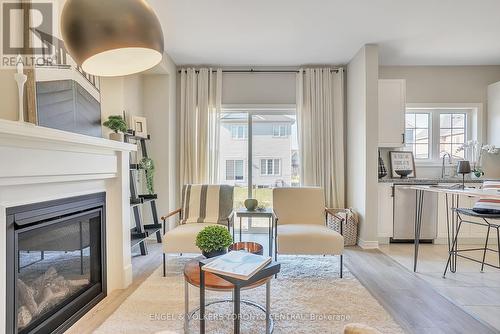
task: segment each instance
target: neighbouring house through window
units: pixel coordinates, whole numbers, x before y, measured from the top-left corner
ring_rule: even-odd
[[[231,128],[231,134],[233,139],[247,139],[248,137],[248,129],[247,125],[232,125]]]
[[[413,152],[416,160],[421,161],[437,161],[447,154],[451,156],[455,159],[465,159],[464,151],[458,151],[459,147],[468,141],[472,139],[473,128],[472,116],[475,111],[470,108],[415,108],[407,108],[405,122],[405,147]]]
[[[287,126],[285,125],[274,125],[273,128],[273,136],[276,137],[286,137],[288,136],[287,131]]]
[[[226,180],[243,180],[244,178],[244,161],[242,160],[226,160]]]
[[[280,167],[281,163],[281,159],[261,159],[260,162],[261,166],[260,171],[261,171],[261,175],[273,176],[277,176],[281,174]]]

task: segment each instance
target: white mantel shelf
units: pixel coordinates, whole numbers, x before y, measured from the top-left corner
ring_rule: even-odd
[[[28,141],[34,141],[55,144],[64,144],[68,149],[77,147],[86,148],[103,151],[137,151],[137,145],[120,142],[84,135],[43,127],[32,124],[6,120],[0,120],[0,147],[8,141],[10,146],[25,146],[21,143]]]
[[[129,155],[129,152],[137,150],[137,145],[63,131],[14,121],[0,120],[0,156],[2,160],[0,167],[0,186],[43,183],[64,182],[99,179],[115,178],[121,165],[117,164],[121,155]]]

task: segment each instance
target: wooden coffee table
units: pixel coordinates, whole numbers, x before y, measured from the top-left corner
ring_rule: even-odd
[[[187,263],[184,268],[185,288],[185,302],[184,329],[187,334],[189,331],[189,321],[196,312],[200,311],[200,333],[205,334],[205,308],[210,305],[222,303],[234,303],[234,333],[240,333],[240,304],[242,303],[258,309],[262,311],[266,314],[266,333],[272,333],[274,328],[273,320],[270,315],[270,293],[271,281],[276,272],[280,272],[280,264],[272,262],[247,281],[237,279],[203,271],[199,268],[214,259],[206,259],[202,257],[192,260]],[[266,308],[255,302],[240,299],[240,291],[256,288],[263,285],[266,284]],[[215,301],[205,304],[205,290],[218,291],[233,291],[233,298]],[[189,311],[189,285],[195,286],[200,288],[200,305],[201,306]]]

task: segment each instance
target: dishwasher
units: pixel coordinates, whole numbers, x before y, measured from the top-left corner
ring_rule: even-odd
[[[390,241],[393,243],[402,242],[414,242],[415,215],[416,207],[416,190],[405,189],[405,187],[412,185],[436,185],[436,183],[422,184],[423,183],[413,184],[404,183],[406,184],[393,184],[393,236]],[[422,212],[422,219],[421,234],[420,238],[421,242],[432,242],[437,237],[438,205],[438,194],[433,192],[424,192],[424,200]]]

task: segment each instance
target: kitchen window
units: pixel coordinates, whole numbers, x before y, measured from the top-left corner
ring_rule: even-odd
[[[281,174],[280,166],[281,164],[281,160],[279,159],[262,159],[260,160],[261,170],[260,168],[261,175],[272,176],[277,176]]]
[[[287,126],[285,125],[274,125],[273,128],[273,137],[286,137],[288,136],[287,131]]]
[[[244,164],[243,160],[226,160],[226,180],[232,181],[233,180],[239,181],[244,179]]]
[[[405,148],[413,152],[416,161],[425,162],[436,162],[449,154],[454,159],[462,159],[466,158],[463,151],[457,152],[458,148],[472,138],[472,127],[471,116],[473,112],[471,108],[407,108],[405,120]]]
[[[430,128],[430,113],[423,113],[407,112],[405,119],[406,124],[405,127],[405,133],[406,147],[414,152],[415,159],[430,159],[430,142],[429,138]]]

